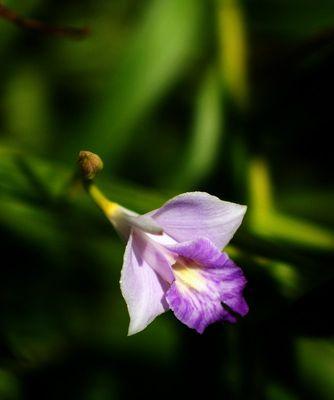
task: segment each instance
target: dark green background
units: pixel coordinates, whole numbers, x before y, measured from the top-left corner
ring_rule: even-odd
[[[333,328],[334,252],[333,170],[334,8],[333,0],[270,0],[266,1],[208,0],[80,0],[64,1],[38,0],[2,2],[22,14],[58,25],[90,26],[92,34],[79,41],[29,32],[0,19],[0,230],[1,255],[0,284],[0,400],[71,399],[93,400],[138,398],[174,398],[299,400],[334,399],[334,353]],[[201,336],[185,327],[169,313],[160,316],[143,332],[127,338],[128,314],[118,286],[124,246],[108,222],[79,186],[71,184],[77,155],[82,148],[99,153],[106,165],[97,183],[110,198],[141,213],[156,208],[173,195],[190,190],[204,190],[221,198],[249,205],[245,221],[227,251],[243,268],[250,284],[245,292],[251,311],[237,326],[213,325]]]

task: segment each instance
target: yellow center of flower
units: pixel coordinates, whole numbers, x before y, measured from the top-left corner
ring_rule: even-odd
[[[198,291],[202,291],[206,289],[206,280],[200,272],[200,268],[197,264],[192,261],[187,261],[183,259],[181,261],[177,261],[173,266],[173,270],[175,275],[176,280],[176,284],[178,285],[180,289],[190,289],[188,288],[194,289]]]

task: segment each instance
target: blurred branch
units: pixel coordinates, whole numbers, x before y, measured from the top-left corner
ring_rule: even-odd
[[[87,27],[79,28],[64,26],[53,26],[38,20],[26,18],[16,13],[16,12],[1,4],[0,5],[0,20],[1,18],[10,22],[21,28],[27,29],[33,31],[39,32],[44,34],[48,34],[57,36],[68,37],[76,39],[80,39],[85,37],[90,34],[90,29]]]

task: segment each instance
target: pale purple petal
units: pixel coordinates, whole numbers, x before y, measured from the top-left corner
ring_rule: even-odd
[[[221,199],[203,192],[192,192],[182,194],[171,199],[160,208],[148,213],[167,234],[179,242],[193,240],[201,237],[205,237],[212,241],[218,248],[224,248],[229,242],[240,225],[246,210],[246,206],[220,200]]]
[[[138,260],[144,260],[165,282],[172,283],[174,280],[174,275],[171,266],[174,262],[174,259],[166,248],[158,242],[153,239],[157,237],[157,238],[161,239],[163,235],[149,235],[139,230],[134,229],[132,235],[132,245]]]
[[[245,315],[248,311],[248,307],[243,297],[243,291],[246,281],[240,268],[231,261],[226,254],[221,252],[207,238],[201,238],[194,241],[182,243],[167,247],[180,256],[178,260],[173,266],[175,281],[166,294],[167,302],[177,318],[189,327],[194,328],[201,334],[210,323],[220,321],[236,322],[236,315]]]
[[[133,237],[131,234],[125,252],[120,284],[123,296],[127,304],[130,317],[129,335],[132,335],[144,329],[149,324],[159,315],[169,309],[169,307],[165,299],[165,293],[168,288],[168,284],[164,281],[157,274],[145,261],[141,256],[135,253],[133,242]]]

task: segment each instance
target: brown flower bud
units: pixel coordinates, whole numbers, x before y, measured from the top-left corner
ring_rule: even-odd
[[[89,151],[80,151],[79,153],[78,162],[78,166],[79,164],[80,171],[84,179],[90,180],[94,179],[95,175],[103,169],[103,162],[99,156]]]

